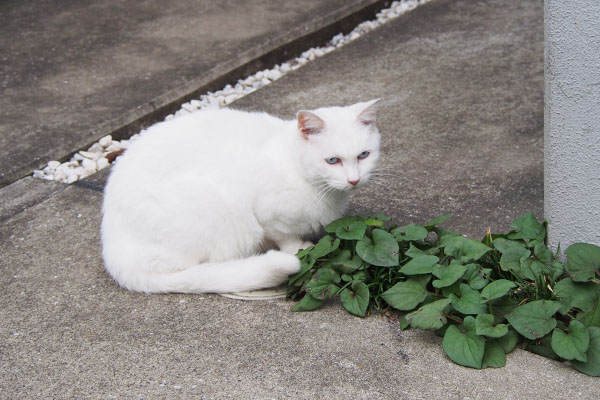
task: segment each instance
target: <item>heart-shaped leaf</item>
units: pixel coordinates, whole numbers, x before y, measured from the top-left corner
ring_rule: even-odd
[[[421,283],[417,280],[410,279],[404,282],[400,282],[396,284],[391,288],[384,292],[381,296],[389,305],[396,309],[405,311],[412,310],[419,304],[424,301],[427,296],[427,292]]]
[[[523,336],[531,340],[539,339],[543,337],[555,328],[557,323],[553,316],[557,312],[561,305],[557,302],[546,300],[537,300],[518,306],[505,316],[515,330]]]
[[[531,254],[529,250],[523,247],[518,247],[514,246],[507,249],[503,252],[500,261],[500,266],[503,271],[510,271],[519,277],[523,276],[522,266],[521,268],[522,263],[528,259]]]
[[[476,334],[494,338],[500,338],[506,335],[509,331],[507,324],[502,324],[494,325],[494,316],[491,314],[480,314],[476,316]]]
[[[369,303],[370,295],[369,290],[366,284],[360,281],[356,281],[351,285],[351,289],[347,288],[341,292],[340,297],[343,307],[352,314],[362,317],[364,317]]]
[[[358,256],[352,256],[351,252],[347,250],[343,250],[332,259],[332,264],[334,269],[344,274],[350,274],[359,269],[363,267],[364,263]]]
[[[579,313],[576,318],[585,325],[589,327],[593,326],[600,327],[600,298],[594,304],[591,310],[584,313]]]
[[[422,306],[417,310],[406,315],[407,320],[409,321],[412,327],[422,329],[429,329],[433,330],[438,329],[447,323],[447,319],[444,315],[444,309],[450,304],[451,300],[449,299],[441,299]]]
[[[475,314],[486,313],[486,306],[481,304],[481,299],[479,291],[472,289],[468,284],[461,283],[459,287],[460,293],[460,298],[454,294],[450,294],[449,297],[451,300],[452,307],[453,307],[458,311],[463,314]]]
[[[357,220],[355,221],[346,221],[342,224],[338,223],[334,233],[335,233],[338,238],[348,240],[360,240],[364,237],[367,227],[366,223],[361,220]]]
[[[471,261],[475,261],[482,257],[486,253],[491,250],[491,248],[480,242],[457,235],[447,235],[442,237],[440,246],[444,248],[444,253],[449,256],[451,256],[464,263]]]
[[[465,332],[461,332],[456,325],[450,325],[445,332],[442,343],[443,350],[451,360],[460,365],[468,367],[480,369],[482,367],[482,363],[485,347],[485,340],[483,336],[479,336],[472,330],[468,330],[465,324]],[[465,322],[474,318],[469,316],[465,318]]]
[[[576,243],[569,246],[565,251],[565,253],[568,257],[566,267],[567,271],[574,281],[579,282],[589,281],[594,278],[600,278],[600,247],[595,245],[584,243]]]
[[[430,231],[437,225],[451,218],[451,216],[449,215],[443,215],[436,218],[425,224],[424,225],[425,228],[429,231]]]
[[[513,329],[509,328],[508,333],[500,338],[496,339],[498,343],[502,346],[503,349],[506,354],[510,353],[515,348],[519,341],[519,336],[517,332]]]
[[[553,332],[551,344],[552,348],[557,355],[565,359],[570,360],[574,359],[579,361],[586,362],[587,360],[586,353],[588,349],[590,339],[588,329],[584,324],[576,320],[572,320],[566,332],[556,327]]]
[[[512,288],[516,287],[515,283],[505,279],[499,279],[487,285],[481,292],[481,298],[482,302],[486,302],[493,299],[499,298],[505,295]]]
[[[428,274],[433,271],[433,266],[439,261],[438,257],[430,255],[419,255],[411,260],[400,269],[400,272],[406,275],[415,275]]]
[[[488,268],[483,268],[478,264],[474,264],[472,263],[465,266],[467,269],[465,273],[462,278],[464,280],[468,283],[470,287],[474,289],[479,290],[485,287],[489,280],[489,276],[492,270]]]
[[[466,271],[466,267],[461,264],[451,264],[447,266],[439,268],[439,279],[432,282],[432,285],[437,288],[441,288],[449,286],[454,283],[464,275]]]
[[[335,282],[339,276],[336,271],[330,268],[319,268],[314,274],[310,281],[306,285],[306,290],[313,298],[323,300],[334,295],[339,289]]]
[[[306,294],[299,302],[292,307],[292,311],[296,312],[305,311],[311,311],[316,309],[320,307],[324,302],[324,300],[317,299],[313,298],[310,294]]]
[[[530,240],[534,239],[542,241],[545,236],[545,229],[542,223],[538,222],[533,213],[528,212],[515,220],[510,226],[514,232],[510,233],[508,236],[509,239],[521,239]]]
[[[572,360],[571,363],[575,369],[581,372],[591,376],[600,376],[600,327],[588,327],[589,333],[589,346],[588,350],[586,354],[587,358],[587,362],[576,361],[578,360]]]
[[[340,240],[330,235],[324,235],[319,241],[319,242],[312,247],[309,254],[313,259],[317,259],[329,254],[333,252],[339,248]]]
[[[506,354],[504,350],[500,344],[495,340],[487,340],[485,344],[485,349],[482,361],[481,367],[485,368],[489,367],[496,368],[504,367],[506,363]]]
[[[356,251],[361,258],[368,263],[378,266],[386,266],[384,267],[397,266],[399,263],[399,245],[395,238],[387,231],[380,229],[374,229],[372,233],[372,239],[368,237],[364,237],[363,240],[357,242],[356,247]]]
[[[424,227],[416,225],[408,225],[392,229],[391,232],[397,240],[402,241],[414,241],[426,239],[429,233]]]
[[[562,305],[559,311],[563,314],[565,314],[573,307],[574,307],[586,312],[592,309],[595,303],[600,297],[600,285],[590,282],[573,282],[571,278],[565,278],[558,282],[554,287],[554,291],[561,300]]]
[[[493,245],[500,253],[504,253],[508,251],[512,248],[525,248],[526,246],[525,242],[513,240],[508,240],[503,238],[499,238],[493,241]]]

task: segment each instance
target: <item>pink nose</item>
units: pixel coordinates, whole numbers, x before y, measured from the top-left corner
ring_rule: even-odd
[[[348,180],[348,184],[349,183],[354,186],[358,184],[360,180],[361,179],[358,179],[354,180]]]

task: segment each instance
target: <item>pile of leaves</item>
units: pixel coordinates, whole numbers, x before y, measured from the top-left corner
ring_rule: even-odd
[[[327,299],[339,296],[342,306],[350,313],[362,317],[376,310],[387,313],[396,311],[403,329],[410,327],[434,331],[443,338],[442,347],[449,358],[458,364],[473,368],[500,367],[505,365],[506,355],[518,346],[550,358],[569,361],[574,368],[588,375],[600,377],[600,246],[576,242],[565,250],[567,261],[563,263],[546,245],[547,223],[538,221],[531,212],[513,221],[507,234],[487,234],[482,241],[476,241],[436,226],[450,217],[443,216],[423,225],[393,226],[387,217],[380,214],[375,217],[343,217],[325,227],[327,234],[313,246],[297,253],[302,269],[290,277],[288,298],[301,300],[293,307],[293,311],[310,311],[319,308]]]

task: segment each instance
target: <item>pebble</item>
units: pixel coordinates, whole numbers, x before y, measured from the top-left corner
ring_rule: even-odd
[[[102,158],[97,161],[97,166],[98,170],[101,170],[109,166],[110,163],[109,163],[108,159],[104,158]]]
[[[376,16],[376,20],[364,21],[355,27],[353,31],[345,35],[340,33],[332,37],[327,45],[310,49],[304,52],[300,56],[269,69],[261,70],[252,75],[238,81],[233,85],[228,83],[222,90],[207,93],[182,105],[180,109],[173,114],[167,116],[164,120],[170,120],[179,116],[210,108],[218,108],[232,103],[238,99],[282,77],[287,73],[297,69],[309,62],[347,44],[384,23],[431,0],[402,0],[392,2],[389,8],[381,10]],[[99,170],[107,168],[110,164],[105,155],[115,151],[128,148],[146,130],[142,130],[128,139],[120,141],[113,140],[111,135],[104,136],[87,150],[76,153],[70,161],[63,163],[56,161],[51,161],[41,170],[34,170],[33,177],[72,183]]]
[[[95,172],[97,168],[97,166],[96,162],[90,159],[84,159],[83,161],[82,159],[81,165],[84,169],[90,171]]]
[[[100,152],[100,154],[103,150],[103,146],[99,143],[94,143],[88,150],[88,152],[96,153]]]
[[[111,144],[112,140],[112,136],[110,135],[108,135],[100,139],[98,143],[103,147],[107,147]]]
[[[102,157],[104,153],[100,152],[91,152],[81,151],[77,154],[79,154],[85,159],[96,160]],[[83,161],[83,160],[84,159],[80,160]]]

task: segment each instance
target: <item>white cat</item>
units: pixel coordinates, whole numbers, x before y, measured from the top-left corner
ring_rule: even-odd
[[[251,113],[227,109],[201,111],[159,123],[149,128],[116,162],[105,189],[102,226],[103,257],[107,271],[122,286],[133,291],[152,292],[214,293],[244,291],[276,286],[299,270],[299,261],[293,254],[312,243],[303,240],[342,214],[352,191],[367,181],[379,157],[380,135],[375,125],[376,105],[375,100],[346,107],[330,107],[298,112],[296,120],[285,121],[263,113]]]

